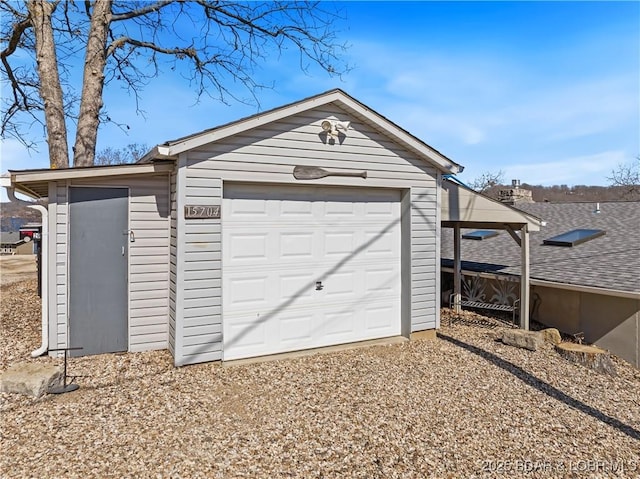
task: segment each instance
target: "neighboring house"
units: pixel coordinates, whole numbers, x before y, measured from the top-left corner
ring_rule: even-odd
[[[0,254],[5,255],[20,255],[33,254],[33,243],[29,240],[21,239],[19,232],[0,232]]]
[[[516,202],[515,207],[543,219],[547,223],[540,231],[531,233],[530,254],[531,318],[549,326],[556,327],[565,333],[583,336],[586,341],[608,349],[640,368],[640,202],[570,203],[546,203]],[[463,230],[461,256],[466,285],[483,284],[486,300],[509,296],[517,298],[518,288],[511,286],[509,280],[518,282],[520,272],[520,251],[509,235],[503,232],[480,239],[464,239],[474,230]],[[441,248],[443,271],[450,271],[453,264],[453,239],[450,231],[443,229]],[[556,238],[547,245],[545,241],[576,229],[589,230],[573,238]],[[497,294],[498,290],[506,294]]]

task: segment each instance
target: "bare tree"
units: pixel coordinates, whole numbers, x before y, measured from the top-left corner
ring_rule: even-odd
[[[628,199],[640,199],[640,155],[628,163],[621,163],[611,172],[611,176],[607,177],[611,185],[615,187],[621,187],[623,190],[624,197]]]
[[[123,127],[127,126],[110,117],[103,104],[103,89],[118,83],[134,95],[137,113],[143,114],[138,105],[142,89],[150,81],[163,73],[162,69],[179,70],[193,88],[196,99],[208,95],[223,102],[238,101],[259,105],[258,91],[271,86],[258,83],[253,74],[259,63],[292,47],[299,53],[300,67],[305,72],[314,64],[330,75],[340,75],[349,69],[340,57],[346,46],[337,42],[335,26],[340,14],[331,3],[295,1],[164,0],[154,1],[110,0],[28,0],[24,2],[0,0],[0,14],[3,18],[0,34],[2,45],[0,56],[3,88],[1,133],[3,138],[14,137],[30,147],[29,130],[34,123],[45,128],[52,169],[70,165],[67,147],[67,123],[76,122],[76,136],[73,151],[73,166],[93,165],[99,124],[111,121]],[[81,85],[74,83],[71,69],[84,57],[84,67]],[[249,97],[237,93],[236,85],[242,86]]]
[[[141,159],[146,154],[149,149],[146,144],[133,143],[121,148],[117,148],[107,147],[97,152],[95,158],[94,165],[113,165],[134,163]]]
[[[481,193],[484,193],[496,186],[503,184],[504,180],[504,173],[501,169],[497,172],[487,171],[481,174],[481,176],[473,180],[470,185],[473,189]]]

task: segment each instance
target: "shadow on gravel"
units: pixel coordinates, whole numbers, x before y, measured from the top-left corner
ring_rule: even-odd
[[[546,382],[529,373],[520,367],[483,349],[464,342],[442,333],[437,333],[438,337],[481,357],[515,376],[526,384],[569,406],[578,410],[614,428],[636,440],[640,440],[640,431],[612,417],[585,403],[570,396]]]

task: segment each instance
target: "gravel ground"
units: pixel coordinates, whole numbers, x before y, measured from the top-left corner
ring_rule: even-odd
[[[16,395],[0,394],[0,476],[11,478],[42,477],[195,477],[318,478],[349,477],[373,478],[570,477],[640,477],[640,371],[616,359],[617,377],[605,376],[561,359],[550,347],[534,352],[508,347],[495,340],[503,329],[499,322],[466,312],[462,320],[440,330],[439,339],[365,348],[273,362],[230,367],[214,363],[174,368],[168,351],[96,356],[70,360],[70,373],[79,375],[80,390],[64,395],[50,395],[37,400]],[[2,286],[1,310],[0,371],[24,357],[39,345],[39,317],[35,281]]]
[[[0,255],[0,284],[3,285],[13,282],[31,279],[35,277],[37,265],[36,255]]]

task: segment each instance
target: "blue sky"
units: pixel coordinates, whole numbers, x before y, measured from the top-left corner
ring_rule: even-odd
[[[300,72],[295,52],[270,58],[255,75],[265,83],[275,82],[274,89],[260,92],[261,109],[267,110],[334,88],[341,88],[466,168],[460,179],[468,183],[486,171],[504,171],[506,181],[517,178],[530,184],[605,185],[613,168],[640,155],[640,4],[636,2],[524,2],[520,3],[448,2],[348,2],[333,4],[345,12],[346,20],[338,24],[339,38],[351,44],[345,59],[355,68],[340,80],[313,69],[307,74]],[[108,89],[104,101],[111,117],[130,126],[127,134],[110,124],[101,128],[98,148],[123,146],[135,142],[154,145],[256,113],[256,107],[235,103],[228,106],[203,97],[198,104],[191,89],[175,75],[163,74],[143,91],[141,108],[146,111],[146,118],[136,116],[134,100],[124,90]],[[42,138],[40,152],[27,152],[12,140],[2,142],[2,170],[48,167],[45,143]]]

